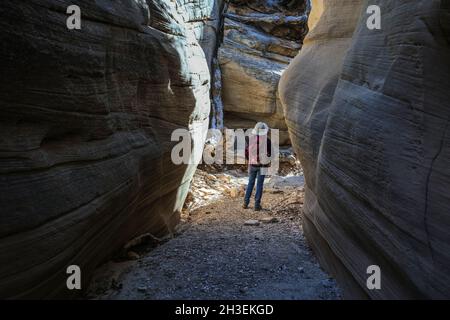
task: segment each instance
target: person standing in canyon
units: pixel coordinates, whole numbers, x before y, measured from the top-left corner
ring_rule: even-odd
[[[253,129],[249,138],[246,142],[245,155],[248,165],[249,179],[245,194],[243,208],[247,209],[249,205],[253,189],[256,181],[256,186],[255,203],[254,210],[258,211],[262,210],[261,203],[265,173],[270,164],[271,150],[271,140],[268,138],[269,128],[267,124],[263,122],[258,122]],[[263,156],[265,153],[266,157]]]

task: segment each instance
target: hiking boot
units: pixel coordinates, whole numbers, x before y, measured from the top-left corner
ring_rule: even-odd
[[[255,206],[254,210],[257,211],[261,211],[262,209],[261,205],[255,205]]]
[[[248,209],[248,204],[244,203],[242,207],[244,209]]]

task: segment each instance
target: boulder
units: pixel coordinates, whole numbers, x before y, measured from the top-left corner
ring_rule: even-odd
[[[324,267],[336,277],[344,291],[346,297],[383,299],[428,298],[450,298],[450,166],[450,109],[447,104],[450,99],[450,48],[448,38],[448,26],[449,8],[445,1],[362,0],[313,1],[312,25],[316,24],[306,38],[301,52],[292,62],[280,81],[279,90],[294,148],[301,160],[305,172],[306,188],[304,227],[305,233]],[[382,15],[382,30],[369,30],[366,25],[368,4],[380,6]],[[369,290],[366,283],[368,277],[367,268],[371,265],[378,265],[381,270],[381,290]]]
[[[193,135],[194,144],[203,144],[208,126],[210,103],[209,97],[210,75],[205,55],[187,18],[206,14],[214,1],[103,1],[78,1],[82,14],[82,30],[70,30],[66,27],[67,7],[64,1],[49,0],[7,1],[0,6],[1,43],[0,129],[0,298],[39,298],[70,297],[80,294],[77,290],[69,291],[66,286],[66,268],[71,265],[79,265],[82,273],[82,288],[86,288],[94,268],[109,258],[130,239],[144,233],[159,236],[171,232],[177,222],[196,164],[175,166],[171,160],[171,132],[178,128],[188,128]]]
[[[247,226],[259,226],[260,224],[259,220],[255,220],[251,219],[252,220],[248,220],[244,222],[244,225]]]

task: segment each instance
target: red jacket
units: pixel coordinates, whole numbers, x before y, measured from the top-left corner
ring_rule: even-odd
[[[249,165],[260,167],[264,167],[269,166],[270,163],[261,163],[260,154],[260,145],[262,148],[266,148],[266,154],[269,159],[271,156],[271,140],[266,136],[251,136],[246,139],[245,157],[248,162],[249,160]]]

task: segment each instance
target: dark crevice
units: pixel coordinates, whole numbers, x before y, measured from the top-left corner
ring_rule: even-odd
[[[430,252],[431,258],[434,264],[434,254],[431,241],[431,236],[429,230],[428,216],[429,210],[429,192],[432,173],[433,173],[434,165],[437,160],[442,152],[444,145],[446,135],[450,122],[450,117],[447,121],[441,137],[439,148],[432,160],[430,166],[427,176],[426,181],[425,199],[424,220],[424,229],[426,233],[427,241],[427,245]]]

